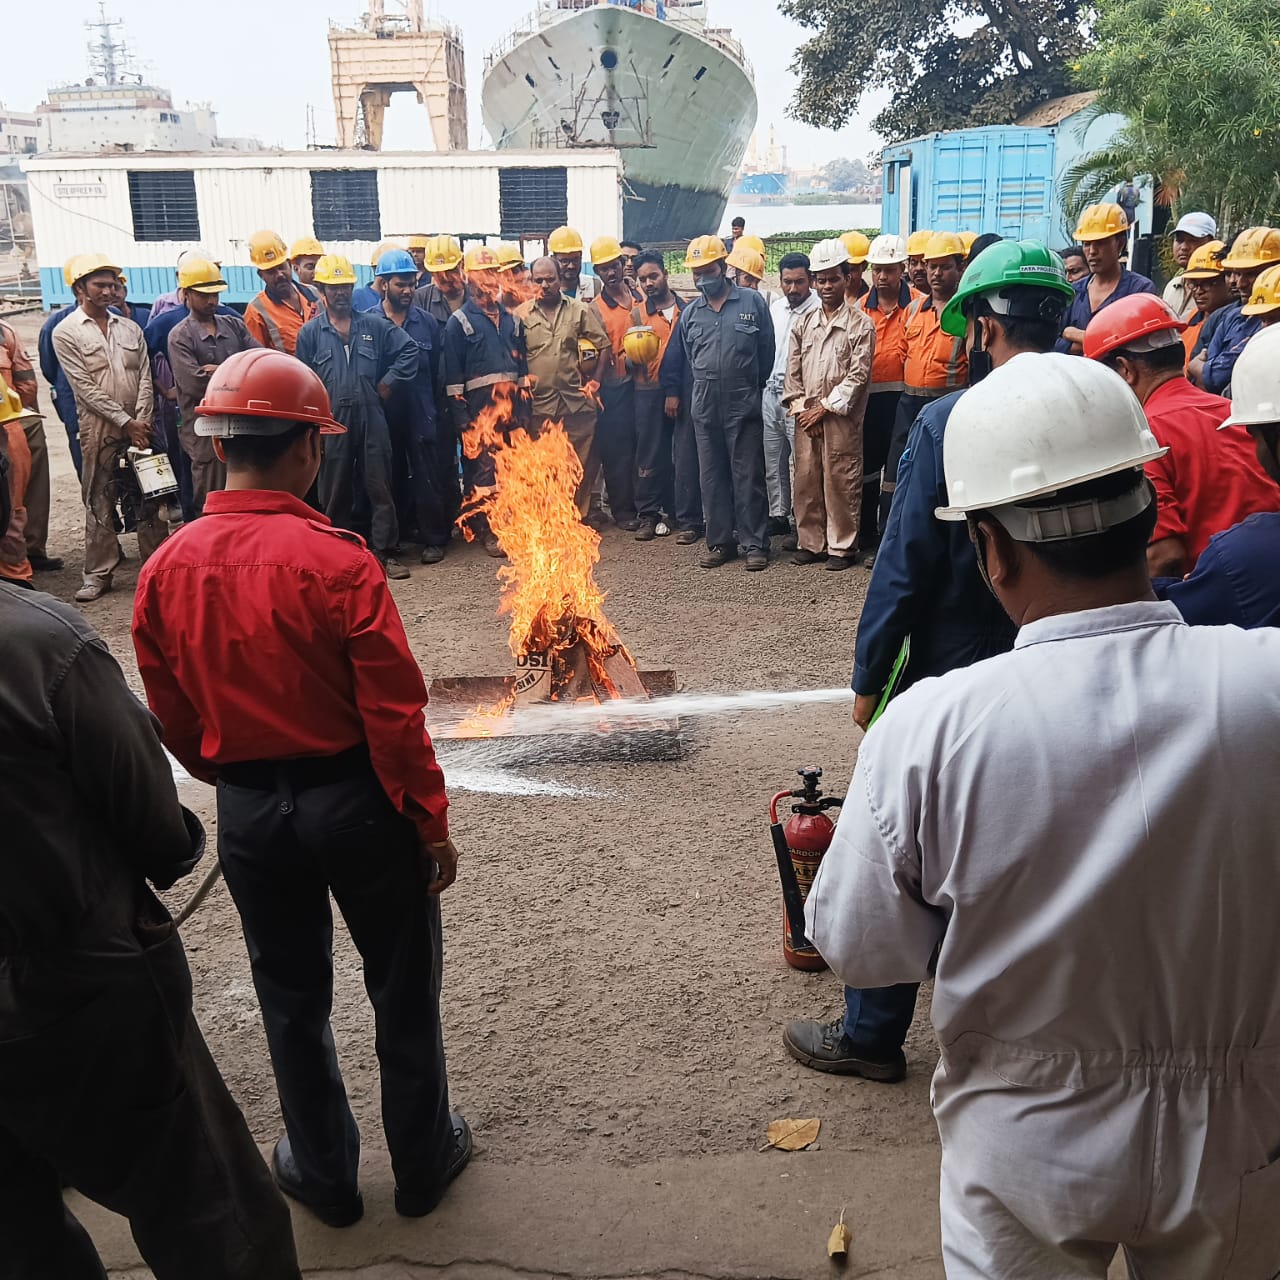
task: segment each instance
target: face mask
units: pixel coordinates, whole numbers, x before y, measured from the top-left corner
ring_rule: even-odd
[[[705,297],[714,298],[722,294],[727,286],[727,279],[723,276],[713,277],[707,277],[699,278],[696,282],[696,287]]]

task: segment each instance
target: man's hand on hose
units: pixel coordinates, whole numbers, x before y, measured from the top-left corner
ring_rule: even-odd
[[[124,425],[130,442],[135,448],[146,449],[151,446],[151,435],[152,431],[151,424],[137,419],[131,419]]]
[[[880,701],[880,695],[856,694],[853,713],[853,719],[856,725],[864,731],[868,728]]]
[[[422,842],[421,853],[429,878],[428,893],[434,896],[438,895],[455,882],[457,875],[459,854],[452,840],[447,838],[444,842]]]

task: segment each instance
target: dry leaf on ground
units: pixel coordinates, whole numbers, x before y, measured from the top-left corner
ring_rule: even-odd
[[[782,1119],[771,1122],[767,1128],[768,1141],[764,1149],[774,1148],[787,1151],[797,1151],[806,1148],[818,1138],[821,1121],[817,1117],[807,1119]]]

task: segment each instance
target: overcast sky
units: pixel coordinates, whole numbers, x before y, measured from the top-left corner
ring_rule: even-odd
[[[204,7],[182,7],[156,0],[107,0],[107,14],[125,20],[124,35],[142,74],[173,92],[176,105],[209,100],[218,112],[220,134],[256,136],[265,143],[300,149],[306,143],[307,105],[314,107],[317,137],[324,144],[335,140],[326,39],[329,18],[346,25],[358,20],[362,0],[218,0]],[[784,114],[796,82],[788,67],[804,33],[766,0],[710,0],[712,24],[733,28],[755,67],[762,146],[773,123],[794,167],[817,165],[835,157],[866,158],[879,146],[867,123],[882,101],[867,102],[860,117],[839,133],[803,127]],[[86,32],[78,24],[98,14],[95,0],[11,0],[5,20],[6,46],[11,52],[0,88],[0,100],[11,110],[32,110],[52,83],[87,76]],[[534,0],[427,0],[427,10],[461,25],[466,51],[472,146],[481,143],[479,95],[483,54],[534,7]],[[431,149],[425,113],[409,95],[397,95],[387,116],[385,147]]]

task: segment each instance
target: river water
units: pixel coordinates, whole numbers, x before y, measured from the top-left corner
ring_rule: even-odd
[[[746,221],[746,231],[764,238],[772,235],[826,229],[852,230],[879,227],[881,217],[880,205],[875,204],[844,204],[810,205],[781,204],[773,205],[738,205],[731,202],[725,211],[719,233],[723,236],[729,235],[731,219],[741,215]]]

